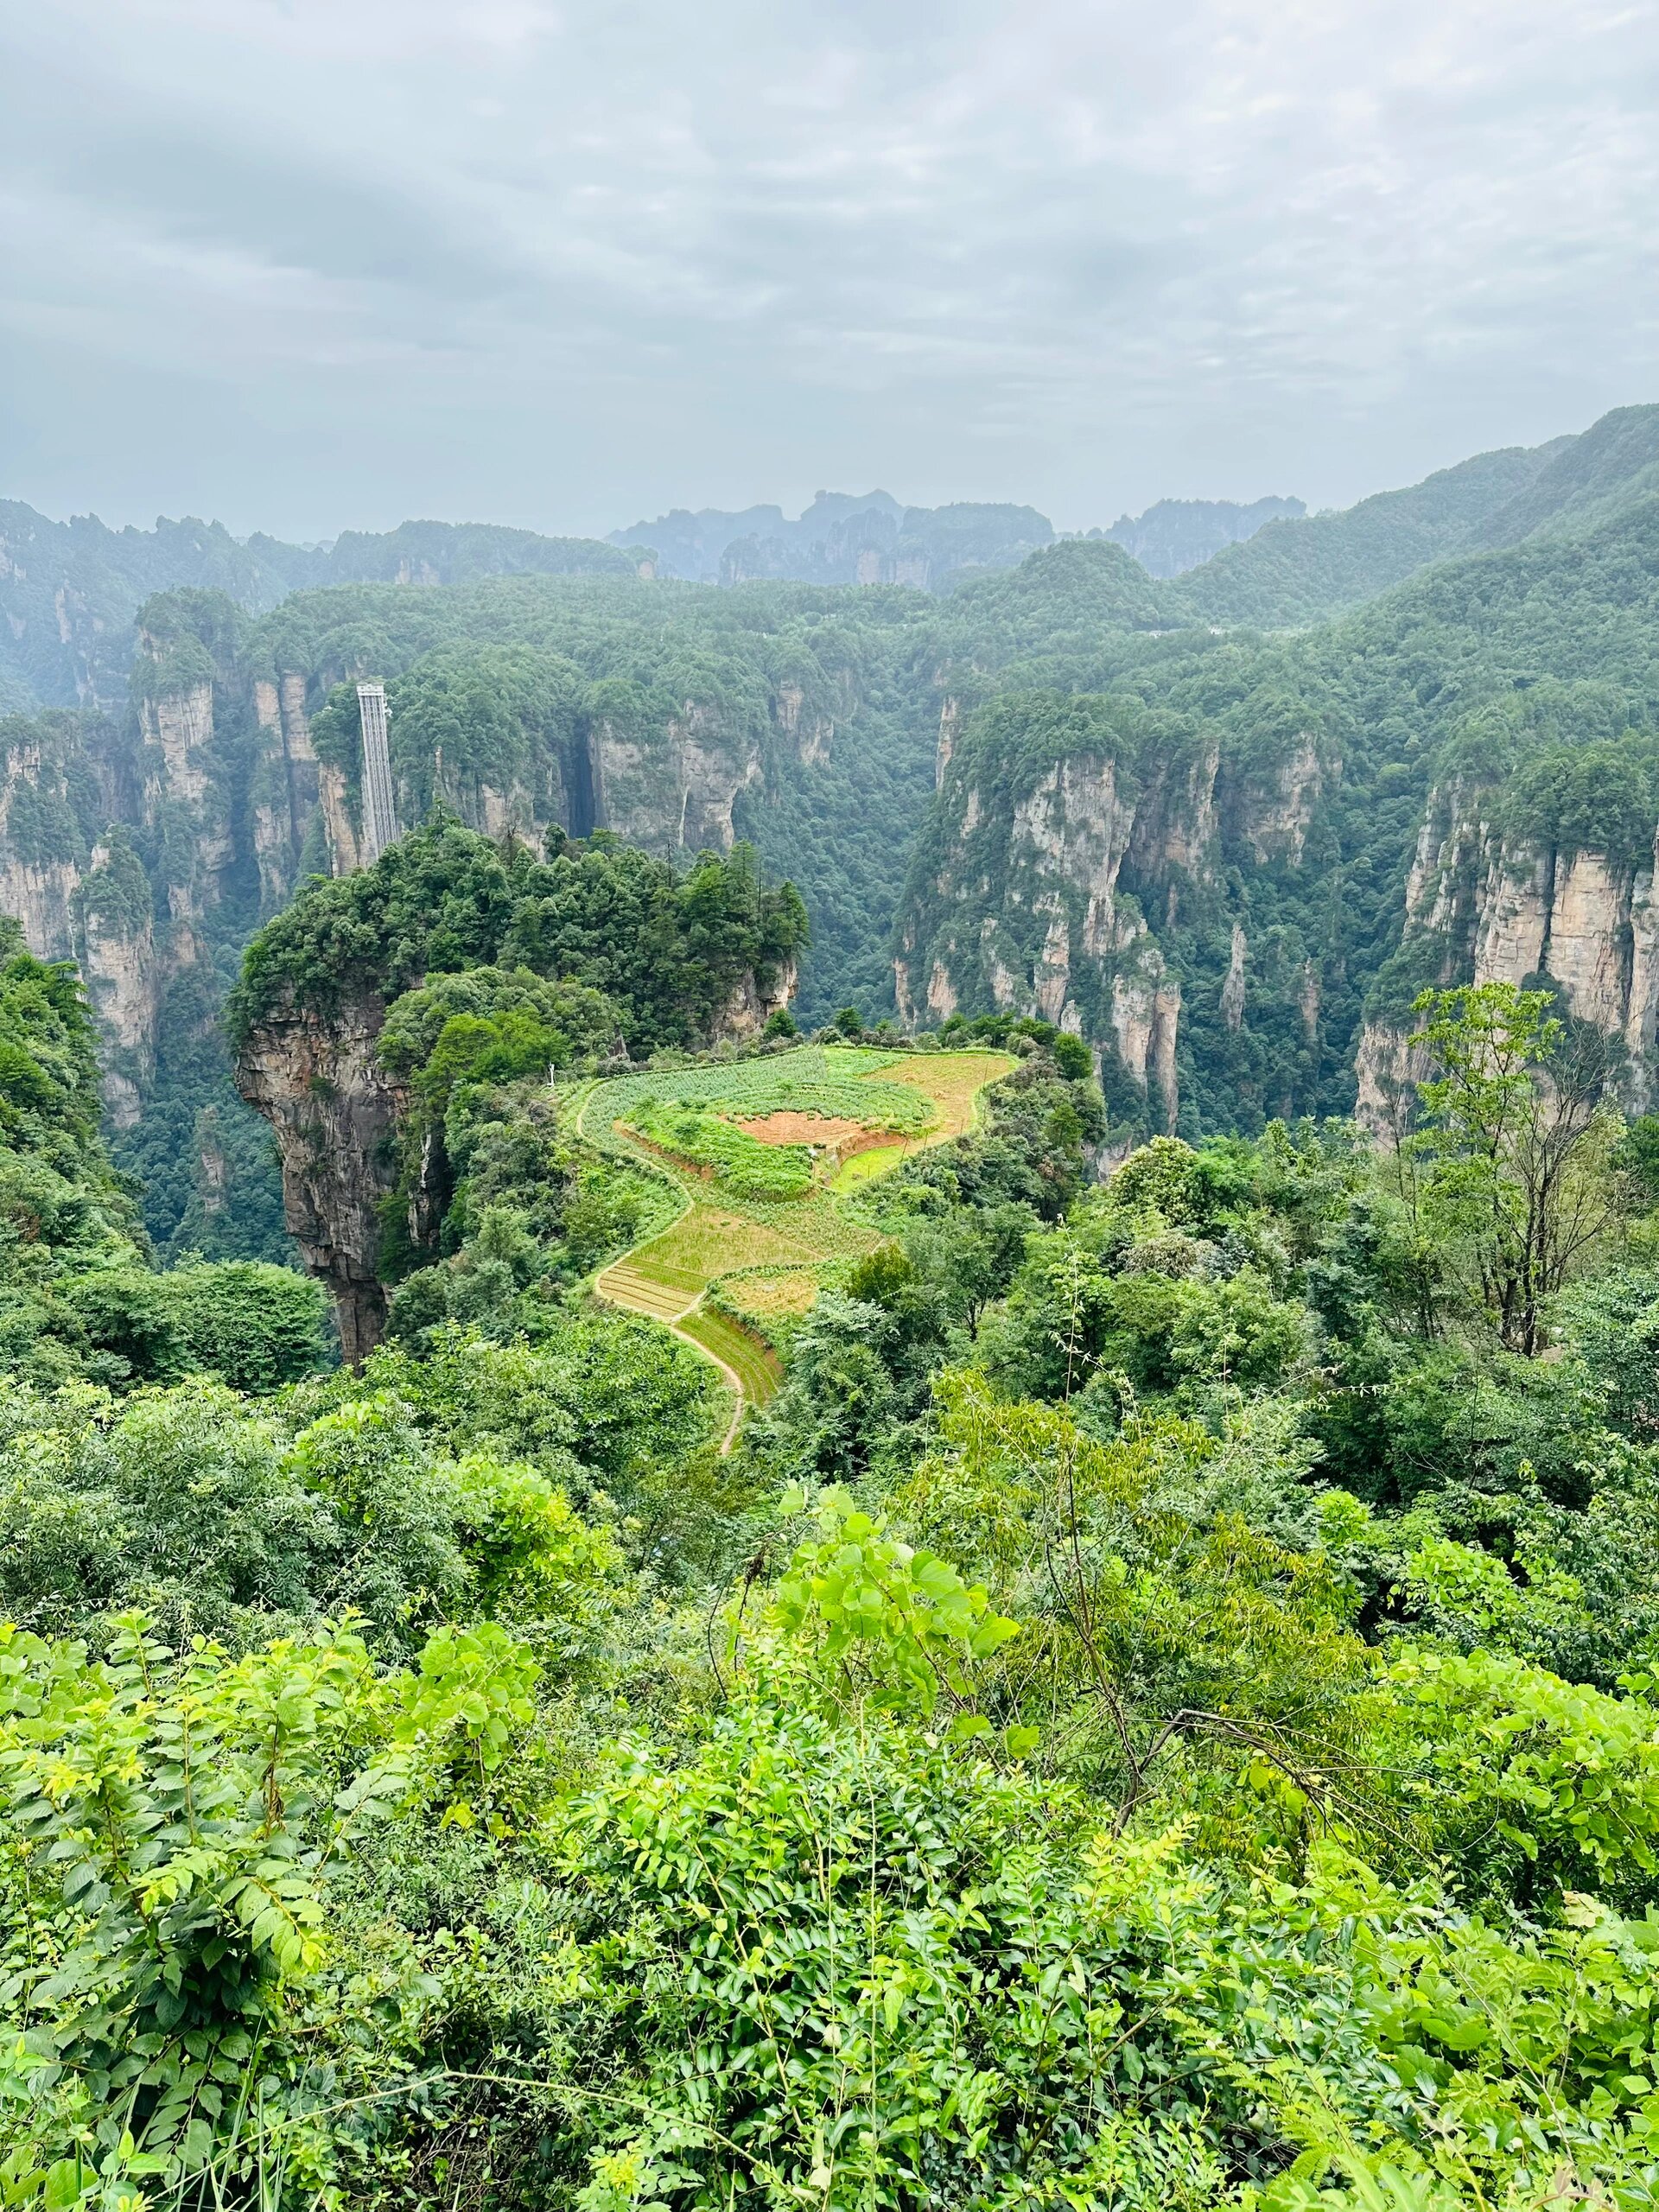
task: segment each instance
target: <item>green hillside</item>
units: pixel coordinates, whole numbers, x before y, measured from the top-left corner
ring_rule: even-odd
[[[1478,541],[1488,518],[1510,508],[1535,485],[1572,441],[1560,440],[1534,449],[1514,448],[1484,454],[1433,474],[1418,486],[1373,495],[1350,509],[1269,524],[1250,539],[1224,550],[1179,581],[1172,603],[1189,610],[1191,619],[1268,628],[1297,626],[1323,620],[1378,594],[1435,560],[1465,550]]]
[[[1186,765],[1214,757],[1215,849],[1196,874],[1131,842],[1118,881],[1125,913],[1145,936],[1138,971],[1153,954],[1183,997],[1176,1059],[1183,1135],[1255,1128],[1274,1113],[1349,1113],[1355,1101],[1355,1053],[1366,1010],[1401,1012],[1419,984],[1438,979],[1439,939],[1401,954],[1408,874],[1433,790],[1459,773],[1490,790],[1481,816],[1562,848],[1649,855],[1659,819],[1650,786],[1659,670],[1659,501],[1576,536],[1536,536],[1511,550],[1441,562],[1350,616],[1286,637],[1084,632],[1070,594],[1056,594],[1046,643],[1027,619],[1020,656],[980,670],[948,779],[918,839],[900,927],[918,979],[944,959],[963,1012],[988,1012],[999,1002],[996,974],[1038,976],[1060,898],[1073,957],[1073,997],[1084,1034],[1104,1044],[1109,1102],[1130,1128],[1155,1128],[1159,1103],[1115,1078],[1113,994],[1124,962],[1082,953],[1089,872],[1009,831],[1043,781],[1068,762],[1089,776],[1109,764],[1118,805],[1187,775]],[[1250,834],[1287,774],[1300,777],[1313,794],[1294,855],[1257,850]],[[1248,996],[1229,1013],[1228,979],[1239,931],[1249,948]],[[977,586],[981,603],[1013,594],[1013,583]]]
[[[1523,489],[1482,520],[1470,543],[1492,548],[1510,545],[1535,532],[1578,534],[1599,526],[1633,502],[1659,495],[1659,405],[1614,410],[1576,439],[1560,442],[1549,462]]]

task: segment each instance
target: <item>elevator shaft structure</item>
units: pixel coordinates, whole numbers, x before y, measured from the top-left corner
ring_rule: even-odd
[[[379,682],[360,683],[357,685],[362,743],[362,819],[361,863],[371,866],[400,833],[395,809],[389,750],[388,710],[384,685]]]

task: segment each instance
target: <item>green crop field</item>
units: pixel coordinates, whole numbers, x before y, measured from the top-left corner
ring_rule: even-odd
[[[805,1193],[812,1181],[812,1155],[804,1143],[772,1144],[748,1134],[701,1103],[643,1099],[630,1111],[623,1125],[629,1132],[696,1167],[706,1169],[728,1193],[738,1198],[768,1201],[791,1198]]]
[[[717,1290],[721,1305],[769,1340],[775,1327],[801,1319],[810,1307],[818,1288],[818,1270],[810,1264],[779,1262],[772,1265],[730,1269],[718,1279]]]
[[[768,1268],[791,1279],[785,1309],[798,1319],[811,1302],[822,1269],[876,1248],[880,1234],[840,1203],[920,1148],[961,1135],[976,1122],[981,1094],[1016,1065],[1008,1055],[992,1052],[896,1053],[866,1048],[810,1046],[764,1059],[658,1071],[583,1085],[564,1102],[580,1135],[613,1157],[649,1169],[678,1191],[681,1208],[674,1219],[600,1273],[594,1286],[603,1298],[669,1325],[739,1380],[743,1403],[761,1404],[776,1387],[776,1363],[762,1344],[735,1321],[702,1303],[710,1286]],[[724,1302],[742,1310],[749,1304],[735,1280]]]
[[[702,1308],[688,1318],[682,1325],[682,1333],[738,1376],[745,1404],[763,1405],[775,1394],[782,1373],[775,1356],[738,1324],[714,1309]]]

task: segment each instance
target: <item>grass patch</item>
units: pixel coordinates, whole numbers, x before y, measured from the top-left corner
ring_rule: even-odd
[[[629,1310],[665,1321],[674,1321],[700,1292],[696,1283],[667,1283],[651,1276],[625,1259],[601,1271],[596,1281],[596,1287],[604,1297]]]
[[[846,1195],[902,1164],[913,1147],[902,1142],[874,1147],[854,1155],[843,1162],[828,1186],[833,1195]]]
[[[775,1394],[781,1379],[781,1369],[776,1358],[748,1332],[724,1315],[704,1307],[678,1324],[681,1332],[728,1366],[739,1376],[743,1399],[751,1405],[763,1405]]]

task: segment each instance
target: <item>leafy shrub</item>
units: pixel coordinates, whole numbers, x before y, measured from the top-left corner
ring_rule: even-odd
[[[22,2126],[10,2119],[9,2183],[25,2202],[41,2190],[48,2205],[130,2184],[201,2188],[221,2158],[233,2158],[257,2066],[259,2096],[303,2113],[303,2049],[284,2046],[285,2001],[323,1961],[327,1891],[353,1843],[385,1819],[431,1802],[473,1818],[530,1707],[535,1662],[498,1628],[437,1634],[410,1675],[379,1679],[360,1638],[340,1630],[232,1657],[209,1643],[175,1655],[134,1614],[118,1624],[105,1656],[0,1629],[0,1779],[10,1821],[2,1878],[9,1905],[27,1908],[32,1936],[22,2044],[10,2056],[5,2088],[29,2098]]]

